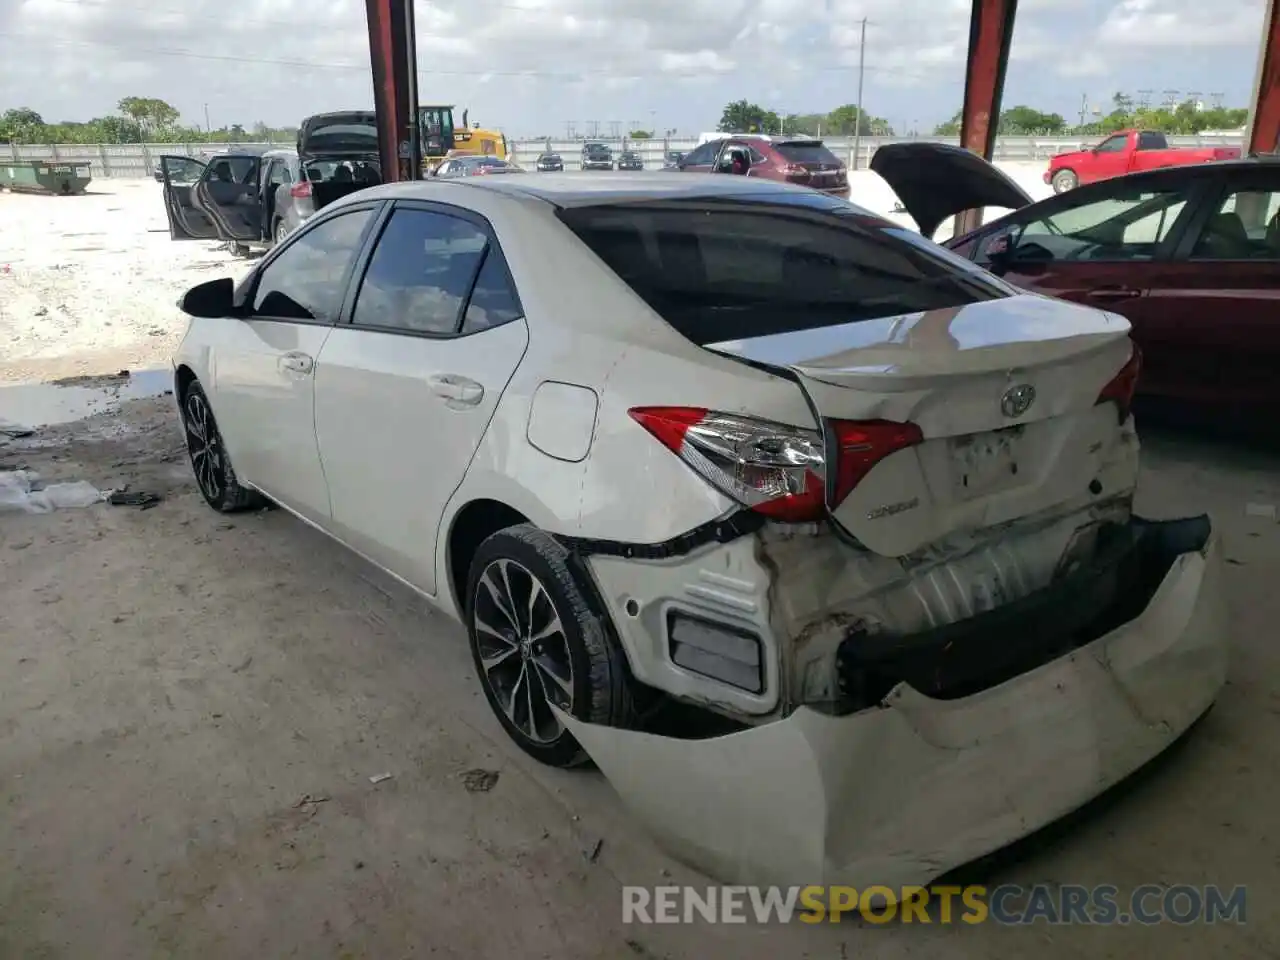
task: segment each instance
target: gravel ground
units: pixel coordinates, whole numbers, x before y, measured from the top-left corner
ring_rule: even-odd
[[[204,241],[171,242],[158,183],[149,180],[102,180],[93,182],[85,196],[56,197],[0,192],[0,367],[0,383],[48,380],[165,365],[185,328],[175,300],[191,285],[222,275],[242,276],[250,262],[234,258],[218,244]]]

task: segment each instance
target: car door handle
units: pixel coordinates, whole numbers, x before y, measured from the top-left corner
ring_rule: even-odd
[[[290,352],[281,356],[278,362],[280,370],[294,373],[309,374],[314,369],[314,360],[311,356],[298,352]]]
[[[428,383],[433,393],[444,399],[467,405],[477,405],[484,397],[484,387],[479,383],[459,375],[446,374],[430,377]]]
[[[1088,292],[1088,296],[1093,299],[1108,301],[1116,301],[1134,298],[1141,295],[1141,290],[1123,287],[1102,287]]]

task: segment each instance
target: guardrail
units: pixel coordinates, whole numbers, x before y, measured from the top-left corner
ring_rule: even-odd
[[[129,178],[150,177],[157,159],[164,154],[196,156],[202,153],[248,147],[261,148],[288,148],[292,143],[193,143],[189,144],[76,144],[34,145],[0,144],[0,163],[9,158],[17,160],[47,160],[66,163],[89,164],[93,178]],[[1043,162],[1055,154],[1076,150],[1095,142],[1098,138],[1024,136],[997,138],[994,158],[995,162]],[[539,139],[511,141],[514,161],[524,166],[532,166],[537,156],[544,152],[560,153],[567,170],[580,169],[582,140]],[[593,141],[609,144],[616,153],[626,149],[639,153],[648,168],[660,168],[667,151],[689,151],[698,145],[697,138],[674,138],[638,140],[601,138]],[[958,138],[928,137],[865,137],[861,139],[858,159],[854,164],[854,139],[846,137],[823,137],[827,146],[851,167],[864,168],[880,145],[909,139],[958,144]],[[1241,136],[1202,136],[1169,136],[1170,146],[1243,146]]]

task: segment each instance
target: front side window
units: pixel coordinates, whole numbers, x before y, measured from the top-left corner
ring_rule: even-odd
[[[1008,288],[971,265],[958,266],[956,258],[921,238],[905,239],[896,226],[850,204],[815,194],[777,193],[765,197],[707,198],[569,208],[559,212],[560,219],[658,314],[690,340],[701,345],[954,306],[1007,296]]]
[[[1243,189],[1230,191],[1202,229],[1190,255],[1192,259],[1280,261],[1280,184],[1274,189]]]
[[[1124,150],[1127,144],[1128,138],[1128,134],[1119,134],[1106,139],[1095,148],[1095,152],[1102,153],[1120,152]]]
[[[724,141],[720,140],[715,140],[702,145],[696,148],[684,158],[684,165],[706,165],[714,163],[721,146]]]
[[[440,212],[401,208],[394,213],[378,241],[357,298],[352,321],[354,325],[391,331],[446,336],[458,333],[465,309],[471,329],[482,329],[510,319],[510,305],[501,303],[493,270],[500,269],[506,275],[497,246],[491,246],[487,233],[472,222]],[[493,250],[493,266],[480,283],[477,275]],[[466,305],[475,286],[475,314]]]
[[[323,222],[301,234],[266,265],[256,285],[252,308],[254,316],[289,320],[337,322],[346,290],[347,275],[373,217],[372,210],[364,209],[346,213]]]
[[[1186,196],[1179,190],[1157,191],[1132,189],[1075,205],[1029,221],[1010,241],[1017,251],[1034,244],[1043,260],[1149,260],[1186,209]]]

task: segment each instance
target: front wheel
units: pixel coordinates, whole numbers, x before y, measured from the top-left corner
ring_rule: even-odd
[[[1052,186],[1055,193],[1060,194],[1076,188],[1078,185],[1078,177],[1073,171],[1064,169],[1056,172],[1052,178]]]
[[[585,722],[614,726],[630,726],[632,710],[625,658],[603,617],[594,611],[569,566],[569,552],[546,532],[526,523],[494,534],[481,544],[471,564],[466,601],[466,618],[473,658],[485,696],[505,731],[523,750],[541,762],[560,768],[581,764],[589,758],[552,710],[552,706]]]
[[[265,500],[254,491],[243,488],[239,484],[206,396],[198,381],[193,381],[184,392],[181,401],[181,417],[194,476],[201,494],[212,508],[223,513],[235,512],[265,505]]]
[[[275,245],[281,244],[290,232],[284,220],[277,220],[273,233]]]

